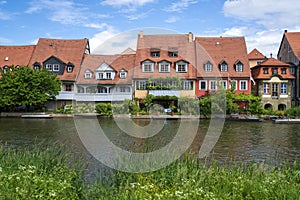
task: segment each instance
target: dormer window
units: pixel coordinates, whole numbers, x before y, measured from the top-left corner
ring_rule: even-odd
[[[235,64],[235,71],[238,72],[243,72],[243,63],[239,61]]]
[[[147,60],[143,62],[142,65],[142,71],[145,72],[153,72],[154,70],[154,62],[150,61],[151,60]]]
[[[40,65],[41,67],[40,63],[36,62],[33,64],[34,71],[35,70],[40,70]]]
[[[67,69],[66,69],[68,73],[72,73],[74,68],[74,63],[73,65],[70,61],[67,65]]]
[[[60,64],[53,64],[53,71],[59,71],[60,66],[58,65]]]
[[[159,62],[158,66],[159,64],[159,72],[163,73],[166,72],[170,72],[170,62],[164,61],[160,62]]]
[[[263,74],[268,74],[268,68],[263,68]]]
[[[286,73],[286,68],[281,68],[281,74],[286,74],[287,72]]]
[[[85,79],[91,79],[92,77],[92,72],[90,70],[86,70],[84,75]]]
[[[4,66],[3,69],[3,73],[7,73],[8,71],[8,66]]]
[[[151,49],[151,57],[157,58],[155,57],[160,57],[160,51],[161,50],[157,49],[153,48],[155,49]]]
[[[278,74],[278,68],[273,68],[272,71],[273,76],[274,74]]]
[[[220,71],[223,72],[227,72],[228,70],[228,65],[224,60],[220,65]]]
[[[121,79],[125,79],[127,76],[127,71],[123,69],[120,71],[120,77]]]
[[[46,69],[50,71],[52,71],[53,70],[52,65],[53,64],[46,64],[45,70]]]
[[[101,64],[96,70],[96,77],[94,77],[98,80],[113,80],[115,77],[116,71],[110,66],[106,63],[105,62]]]
[[[211,72],[213,67],[212,63],[209,61],[208,62],[204,64],[204,71],[207,72]]]
[[[178,61],[180,62],[176,62],[176,72],[181,73],[186,73],[188,70],[188,63],[184,61]]]
[[[169,48],[169,49],[168,53],[169,57],[174,58],[174,57],[178,57],[178,49],[176,48]]]

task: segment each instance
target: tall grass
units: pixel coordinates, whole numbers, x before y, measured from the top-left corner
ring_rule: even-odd
[[[169,166],[155,172],[147,173],[128,173],[116,171],[111,171],[111,173],[106,173],[107,178],[99,178],[93,183],[89,183],[85,180],[83,172],[84,166],[81,159],[74,162],[71,155],[66,152],[63,147],[44,147],[37,146],[18,150],[7,147],[0,149],[0,199],[107,199],[111,200],[126,199],[233,199],[299,199],[300,183],[300,162],[295,162],[293,166],[273,167],[261,164],[239,164],[227,166],[221,166],[215,162],[206,164],[199,160],[191,157],[185,157],[175,162]]]

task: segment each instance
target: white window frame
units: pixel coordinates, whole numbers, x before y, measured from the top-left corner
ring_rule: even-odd
[[[248,81],[246,80],[240,80],[239,85],[239,87],[240,91],[244,91],[248,90]],[[245,83],[245,88],[242,88],[243,85],[241,84]]]
[[[106,78],[104,79],[112,79],[112,73],[111,72],[107,72],[106,74],[105,72]]]
[[[193,81],[189,80],[183,80],[182,83],[182,90],[193,90]]]
[[[53,64],[53,71],[59,71],[60,67],[60,65],[58,64]]]
[[[243,64],[240,62],[239,62],[235,65],[236,69],[235,68],[236,72],[243,72]]]
[[[98,72],[96,78],[98,80],[103,80],[104,78],[104,72]]]
[[[213,64],[212,63],[208,61],[208,62],[204,64],[204,71],[207,72],[212,72],[213,68]]]
[[[46,64],[45,68],[49,71],[52,71],[53,70],[52,65],[53,64]]]
[[[170,63],[165,61],[161,62],[159,64],[159,72],[162,73],[166,73],[170,72]]]
[[[226,90],[228,85],[227,82],[227,80],[220,80],[219,85],[220,83],[220,87]]]
[[[281,86],[280,90],[280,94],[287,94],[287,83],[281,83],[281,84],[280,88]]]
[[[263,83],[263,94],[270,94],[270,83]]]
[[[88,72],[86,72],[85,75],[85,79],[91,79],[92,77],[92,73]]]
[[[149,73],[155,72],[154,71],[154,62],[148,61],[144,61],[142,64],[142,72]]]
[[[149,83],[145,80],[138,80],[136,83],[136,89],[139,90],[146,90],[147,88],[147,84]]]
[[[120,73],[120,77],[121,79],[125,79],[127,76],[127,72],[125,71],[121,71]]]
[[[209,89],[210,91],[214,91],[217,90],[217,81],[215,80],[210,80],[209,83]],[[212,87],[213,86],[215,87]]]
[[[227,72],[228,70],[228,64],[226,62],[222,62],[220,65],[220,71],[223,72]]]
[[[67,72],[71,73],[73,71],[73,67],[69,66],[67,66]]]
[[[207,80],[200,80],[199,83],[199,90],[204,91],[208,90],[207,89]],[[202,88],[201,85],[203,83],[205,83],[205,88]]]
[[[188,63],[187,63],[183,61],[179,61],[181,62],[177,62],[176,65],[176,72],[179,73],[184,73],[188,72]]]

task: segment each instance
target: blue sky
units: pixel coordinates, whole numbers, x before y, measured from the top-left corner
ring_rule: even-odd
[[[89,38],[92,52],[102,54],[101,49],[111,49],[113,45],[104,45],[106,40],[114,40],[114,45],[119,44],[120,51],[130,46],[134,48],[136,34],[143,29],[146,33],[159,32],[166,30],[177,33],[186,33],[191,32],[197,36],[245,36],[249,52],[255,47],[268,57],[272,53],[276,56],[284,30],[293,31],[300,31],[300,4],[298,0],[175,0],[171,1],[153,0],[37,0],[0,0],[0,22],[1,28],[0,45],[22,45],[35,44],[39,37],[69,39],[76,39]],[[134,37],[127,37],[128,33]]]

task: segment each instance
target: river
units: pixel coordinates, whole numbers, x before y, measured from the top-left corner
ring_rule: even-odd
[[[300,124],[274,124],[270,121],[258,122],[248,122],[226,121],[223,127],[222,132],[216,144],[210,153],[209,158],[224,163],[230,160],[245,162],[262,162],[277,165],[285,161],[292,162],[300,158]],[[58,143],[66,144],[72,150],[74,154],[78,154],[82,153],[88,155],[85,147],[82,143],[78,133],[73,118],[35,119],[7,118],[0,118],[0,144],[21,148],[33,144],[45,144],[54,145]],[[136,120],[134,123],[140,127],[139,131],[145,129],[150,123],[151,127],[161,127],[157,134],[151,136],[146,139],[140,138],[129,136],[117,126],[114,119],[101,118],[99,121],[100,126],[107,136],[115,145],[125,149],[140,152],[144,149],[158,149],[170,143],[178,132],[178,128],[182,122],[181,120],[156,120],[160,122],[152,122],[148,120]],[[194,153],[198,152],[206,135],[210,121],[208,120],[200,120],[198,131],[193,139],[188,151]],[[185,128],[187,134],[192,129],[187,124]]]

